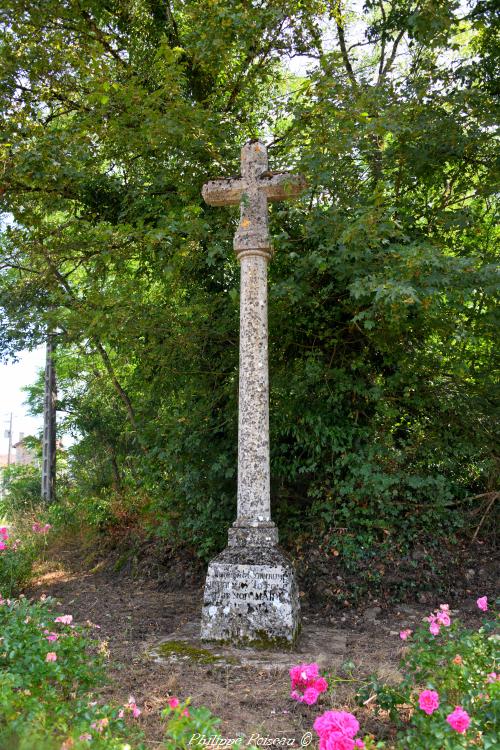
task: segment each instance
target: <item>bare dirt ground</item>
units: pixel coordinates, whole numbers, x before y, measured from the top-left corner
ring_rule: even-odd
[[[161,748],[165,729],[160,714],[170,696],[177,696],[182,700],[190,697],[193,705],[204,705],[221,718],[220,734],[224,737],[294,737],[297,748],[304,733],[310,731],[315,717],[328,708],[355,709],[363,733],[372,732],[380,739],[391,740],[391,729],[381,716],[375,718],[371,705],[362,708],[356,707],[354,695],[370,674],[377,673],[382,679],[397,680],[399,662],[404,646],[398,636],[400,628],[414,626],[431,608],[427,604],[403,605],[384,609],[373,605],[364,610],[325,614],[307,604],[303,607],[304,629],[317,623],[346,634],[345,653],[332,661],[336,666],[327,676],[334,690],[315,707],[302,706],[290,700],[288,670],[282,666],[268,670],[246,667],[198,663],[186,658],[174,663],[157,664],[148,654],[148,646],[200,616],[202,595],[203,572],[175,580],[179,573],[173,566],[170,586],[143,574],[133,574],[126,567],[117,574],[116,567],[108,558],[97,562],[74,541],[47,552],[46,560],[39,564],[32,585],[26,593],[30,596],[51,595],[61,602],[61,608],[81,623],[90,620],[100,626],[99,636],[109,647],[108,685],[99,692],[98,700],[123,704],[132,694],[143,711],[139,721],[145,733],[148,748]],[[472,601],[448,602],[473,622],[476,617]],[[290,665],[296,663],[290,653]]]

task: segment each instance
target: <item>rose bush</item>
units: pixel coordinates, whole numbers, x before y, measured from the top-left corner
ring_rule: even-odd
[[[141,750],[144,746],[133,720],[141,712],[132,697],[124,707],[98,705],[92,698],[92,690],[100,684],[103,678],[103,658],[98,649],[98,643],[92,636],[92,626],[83,628],[74,624],[71,614],[57,615],[54,600],[46,599],[31,603],[24,597],[14,600],[0,596],[0,747],[21,750],[80,750],[90,747],[97,750]]]
[[[358,696],[360,704],[376,694],[376,708],[388,711],[400,730],[396,747],[414,750],[455,750],[472,747],[487,750],[498,746],[496,723],[500,707],[500,682],[495,671],[499,637],[495,630],[495,619],[484,620],[479,630],[468,629],[452,616],[448,605],[443,604],[426,618],[413,634],[406,628],[399,635],[406,642],[402,661],[403,681],[396,687],[381,685],[374,677]],[[478,597],[477,607],[485,613],[489,609],[487,597]]]

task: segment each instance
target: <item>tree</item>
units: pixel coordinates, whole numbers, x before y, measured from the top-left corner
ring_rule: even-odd
[[[7,1],[1,17],[2,209],[11,216],[2,238],[0,337],[6,354],[37,344],[47,327],[57,327],[61,391],[80,442],[74,450],[74,474],[86,492],[146,493],[156,531],[193,544],[202,556],[221,544],[234,513],[237,391],[238,271],[230,248],[236,213],[205,207],[199,193],[206,178],[238,172],[239,146],[249,137],[267,137],[273,165],[303,170],[311,187],[301,203],[273,206],[271,220],[277,251],[271,267],[271,412],[274,509],[286,538],[313,526],[352,554],[387,541],[394,548],[427,534],[449,534],[461,519],[457,502],[491,488],[497,463],[492,434],[494,192],[493,13],[478,3],[463,11],[456,2],[366,1],[360,16],[343,2],[256,2],[201,0],[179,3],[86,0]],[[286,61],[298,56],[304,61],[302,75],[292,75]]]

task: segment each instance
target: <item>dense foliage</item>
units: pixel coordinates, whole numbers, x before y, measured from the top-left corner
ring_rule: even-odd
[[[238,315],[238,271],[231,247],[237,212],[204,205],[199,192],[206,178],[239,172],[239,147],[251,136],[268,142],[272,168],[296,168],[306,175],[310,188],[300,201],[272,206],[271,222],[276,252],[270,268],[270,353],[273,510],[285,539],[313,531],[350,557],[381,545],[403,551],[417,539],[452,534],[494,485],[497,461],[491,416],[494,380],[495,108],[498,33],[493,2],[445,0],[367,0],[363,5],[340,1],[208,0],[4,0],[0,13],[1,209],[4,213],[0,283],[0,337],[5,357],[42,342],[50,330],[56,339],[61,414],[79,439],[72,451],[73,496],[93,498],[105,524],[130,504],[151,530],[206,556],[222,545],[235,512]],[[32,390],[33,404],[40,404],[40,385]]]

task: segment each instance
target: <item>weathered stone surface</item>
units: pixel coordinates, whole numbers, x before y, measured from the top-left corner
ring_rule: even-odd
[[[264,649],[250,645],[239,646],[219,641],[208,642],[200,640],[200,620],[185,623],[178,629],[158,641],[148,643],[146,647],[147,654],[158,663],[167,665],[180,662],[192,662],[205,665],[210,670],[219,666],[226,668],[252,667],[261,670],[289,669],[291,663],[305,663],[316,662],[323,669],[339,669],[348,655],[347,646],[348,631],[337,629],[318,623],[309,623],[302,631],[293,649],[272,648]]]
[[[210,563],[206,579],[202,617],[202,639],[244,644],[255,643],[263,647],[280,646],[284,647],[293,645],[299,632],[299,598],[292,564],[279,548],[251,546],[242,547],[230,546]]]
[[[202,639],[215,641],[256,642],[269,645],[273,643],[294,644],[299,628],[299,604],[293,568],[289,560],[277,547],[278,532],[271,520],[270,495],[267,276],[267,265],[272,252],[268,226],[267,202],[294,197],[306,186],[301,175],[268,172],[267,148],[261,143],[252,141],[243,147],[241,153],[241,178],[213,180],[204,185],[202,193],[206,203],[217,206],[240,203],[240,223],[234,239],[234,248],[241,266],[239,401],[237,520],[229,532],[229,546],[221,555],[210,563],[206,582],[201,631]]]

